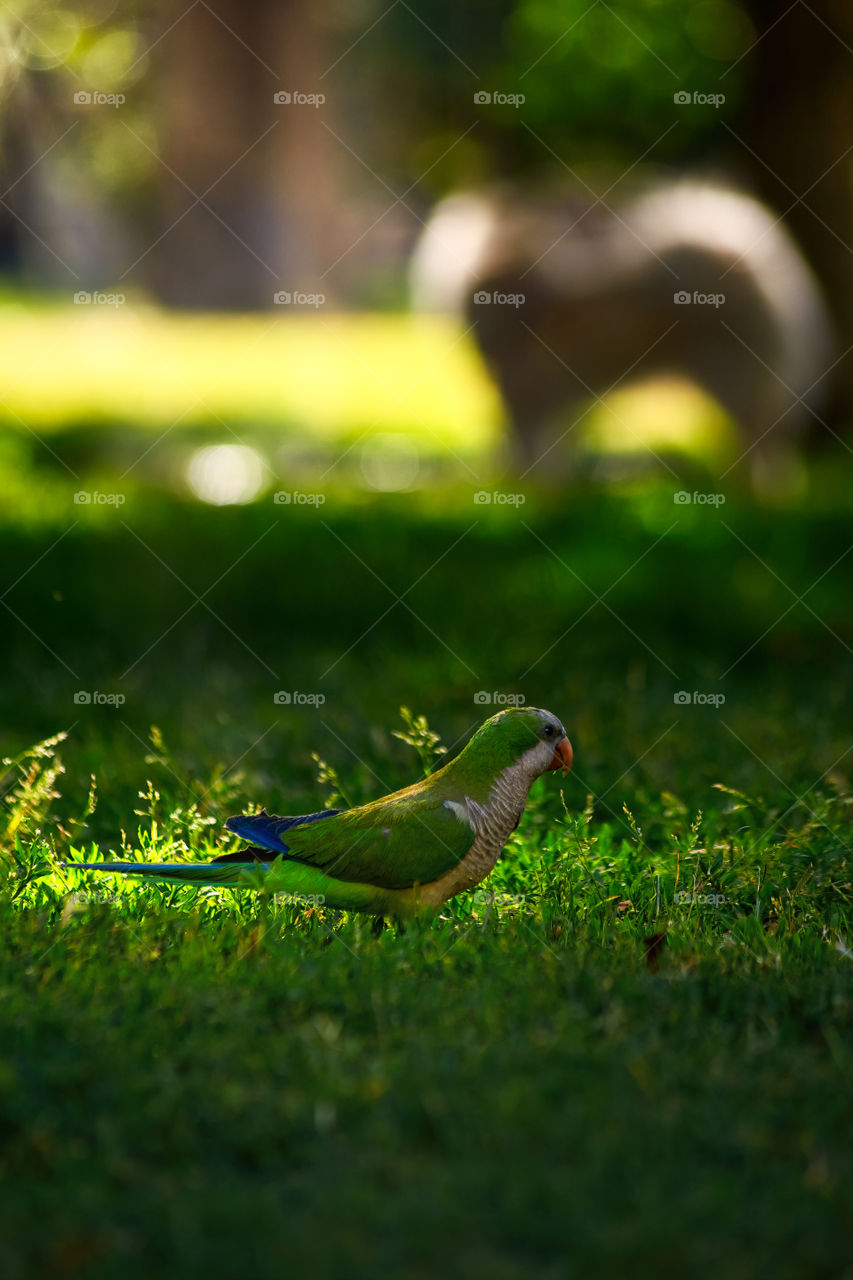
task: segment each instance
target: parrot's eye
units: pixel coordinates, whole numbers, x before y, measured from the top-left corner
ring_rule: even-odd
[[[543,731],[544,736],[547,738],[553,737],[555,731],[552,725],[547,725]]]

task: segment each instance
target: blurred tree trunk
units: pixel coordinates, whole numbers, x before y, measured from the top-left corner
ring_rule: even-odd
[[[738,132],[755,154],[743,157],[760,192],[787,221],[822,283],[839,332],[840,354],[853,344],[853,3],[849,0],[810,0],[810,5],[794,4],[788,12],[780,0],[746,0],[745,5],[759,37],[747,56],[748,97]],[[853,424],[853,353],[847,353],[833,370],[829,414],[833,424]]]
[[[276,291],[317,290],[320,276],[335,256],[337,195],[334,140],[322,124],[329,107],[274,103],[276,91],[322,92],[324,33],[310,0],[209,0],[194,6],[164,35],[158,51],[162,68],[155,109],[162,161],[151,231],[162,237],[151,250],[151,262],[138,265],[141,275],[151,281],[160,297],[174,305],[246,308],[270,305]],[[173,18],[162,10],[163,31]]]

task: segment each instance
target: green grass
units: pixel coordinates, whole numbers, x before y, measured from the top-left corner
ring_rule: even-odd
[[[171,906],[157,896],[142,910],[91,907],[59,932],[35,912],[7,921],[4,1023],[15,1049],[3,1075],[4,1160],[9,1174],[2,1205],[4,1274],[150,1275],[155,1274],[355,1274],[547,1276],[631,1271],[675,1277],[725,1271],[737,1277],[839,1275],[849,1252],[850,965],[813,932],[773,940],[759,922],[727,916],[730,934],[671,919],[670,953],[658,977],[645,972],[639,922],[600,927],[567,910],[563,935],[534,919],[491,917],[488,926],[460,911],[439,926],[373,939],[366,925],[286,919],[249,908],[247,916]]]
[[[117,481],[114,457],[73,431],[50,439],[74,475],[15,436],[0,442],[4,562],[0,752],[6,756],[0,828],[3,886],[0,1261],[5,1276],[299,1275],[560,1277],[593,1275],[839,1277],[849,1268],[853,1036],[850,740],[853,621],[848,588],[849,502],[841,467],[813,468],[802,500],[763,507],[732,486],[724,508],[675,506],[670,480],[579,486],[511,508],[473,504],[474,482],[379,498],[336,477],[320,509],[275,506],[269,495],[248,506],[213,510],[146,478]],[[395,736],[401,703],[423,713],[451,750],[489,710],[474,700],[480,690],[517,694],[562,716],[577,750],[573,774],[541,780],[503,859],[483,889],[449,903],[438,920],[372,934],[371,921],[227,891],[160,889],[59,870],[58,861],[114,852],[136,857],[198,858],[223,849],[221,819],[250,802],[293,813],[318,808],[336,789],[354,803],[419,777],[419,754]],[[98,487],[127,494],[120,510],[74,506],[73,492]],[[121,694],[122,706],[74,703],[79,689]],[[278,689],[323,694],[322,705],[275,703]],[[725,696],[721,705],[675,703],[678,690]],[[683,487],[716,490],[713,478],[693,470]]]

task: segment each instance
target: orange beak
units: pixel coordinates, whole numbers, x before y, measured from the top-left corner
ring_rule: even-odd
[[[573,759],[573,749],[567,737],[564,737],[556,746],[554,750],[553,758],[546,771],[550,771],[562,769],[564,777],[572,767]]]

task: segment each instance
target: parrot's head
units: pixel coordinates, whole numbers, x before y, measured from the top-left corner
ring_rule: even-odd
[[[562,769],[565,776],[572,764],[573,751],[563,726],[558,717],[543,709],[523,707],[503,710],[485,722],[476,733],[465,750],[465,754],[481,754],[484,760],[488,758],[495,771],[513,766],[519,767],[531,782],[546,771]]]

